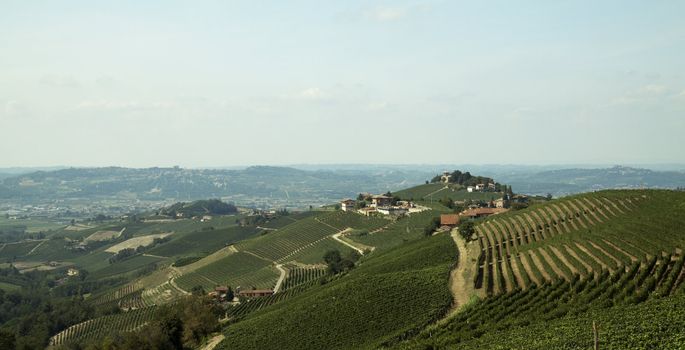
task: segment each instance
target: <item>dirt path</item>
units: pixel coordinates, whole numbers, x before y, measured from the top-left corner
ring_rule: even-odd
[[[249,254],[259,259],[274,263],[274,261],[267,258],[261,256],[255,253],[248,250],[243,250],[242,252]]]
[[[341,237],[343,233],[349,230],[350,229],[346,229],[346,230],[338,232],[338,233],[332,235],[332,238],[338,242],[351,248],[357,251],[360,255],[364,255],[364,250],[342,239]],[[375,247],[370,247],[371,250],[375,249]]]
[[[44,243],[48,240],[43,240],[41,241],[40,242],[40,243],[33,247],[27,254],[28,255],[32,254],[34,251]]]
[[[280,290],[282,284],[287,274],[287,271],[283,268],[281,264],[276,264],[275,267],[279,270],[280,274],[279,279],[278,279],[274,288],[273,292],[276,293]]]
[[[572,264],[569,262],[565,254],[560,250],[556,247],[550,245],[550,248],[559,259],[560,260],[570,269],[573,274],[579,274],[580,276],[580,271]]]
[[[571,227],[571,231],[575,231],[579,229],[578,225],[576,225],[575,220],[575,218],[572,213],[570,213],[564,206],[562,209],[562,206],[555,203],[556,204],[552,204],[552,208],[556,210],[561,216],[559,217],[564,219],[564,224],[568,225]]]
[[[542,281],[538,280],[538,276],[534,273],[532,268],[529,263],[527,258],[525,256],[526,253],[523,253],[519,255],[519,260],[520,260],[523,267],[532,282],[539,286],[540,286]]]
[[[171,286],[176,289],[183,294],[188,295],[192,294],[191,293],[183,289],[176,284],[175,279],[176,278],[170,278],[168,281]]]
[[[590,275],[594,273],[594,272],[593,268],[582,259],[581,258],[573,249],[565,245],[564,244],[564,248],[569,255],[570,255],[578,261],[583,265]]]
[[[606,198],[602,197],[602,200],[606,203],[607,203],[617,210],[620,214],[624,214],[626,213],[615,204],[617,203],[615,203],[610,200]]]
[[[531,259],[541,273],[544,279],[548,281],[549,281],[553,280],[545,268],[543,264],[538,255],[531,250],[532,251],[529,251]]]
[[[210,339],[201,349],[202,350],[211,350],[215,348],[225,337],[223,334],[219,334]]]
[[[622,261],[617,258],[613,255],[606,251],[604,248],[589,240],[587,240],[588,243],[611,259],[616,262],[617,266],[623,265]]]
[[[157,255],[149,254],[142,254],[142,256],[153,257],[155,258],[166,259],[167,257]]]
[[[575,245],[582,251],[593,259],[604,269],[606,269],[613,272],[613,269],[609,268],[604,262],[595,256],[583,245],[578,242],[574,242]]]
[[[444,190],[449,188],[449,186],[445,186],[440,189],[428,194],[424,196],[423,197],[423,198],[430,197],[432,198],[432,194],[433,195]]]
[[[634,262],[638,260],[635,256],[629,253],[623,249],[617,246],[611,242],[605,239],[602,239],[603,242],[619,252],[629,257],[631,261],[633,261]]]
[[[512,272],[516,280],[516,284],[519,288],[524,289],[526,285],[522,274],[515,260],[515,256],[512,255],[510,259],[509,258],[509,263],[511,267]]]
[[[474,286],[472,282],[477,272],[477,268],[476,263],[479,252],[477,245],[473,242],[467,244],[465,240],[460,236],[457,229],[453,229],[450,234],[456,245],[458,250],[458,260],[455,266],[450,273],[449,283],[449,287],[454,299],[454,304],[449,313],[450,315],[456,313],[459,309],[467,304],[471,296],[476,294]]]
[[[558,276],[563,278],[569,281],[571,280],[572,276],[567,276],[567,274],[557,265],[555,261],[551,256],[545,249],[540,248],[537,250],[540,254],[547,262],[552,269]]]

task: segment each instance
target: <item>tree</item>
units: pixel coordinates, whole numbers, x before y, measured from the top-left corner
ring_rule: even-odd
[[[348,256],[342,257],[341,253],[337,249],[327,251],[324,255],[324,260],[328,266],[329,273],[335,274],[346,271],[351,269],[355,267],[355,262],[359,259],[360,255],[355,251],[351,252]]]
[[[204,288],[200,285],[196,285],[198,286],[194,286],[191,290],[191,293],[196,296],[201,296],[206,294],[206,292]]]
[[[431,236],[435,230],[440,227],[440,217],[433,217],[430,222],[424,229],[424,234],[427,236]]]
[[[460,234],[467,242],[471,240],[473,235],[475,232],[475,226],[473,222],[474,221],[465,221],[460,224],[458,229]]]

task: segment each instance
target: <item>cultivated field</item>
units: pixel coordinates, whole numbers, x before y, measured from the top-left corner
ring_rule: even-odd
[[[164,233],[147,235],[143,236],[134,237],[123,242],[117,244],[106,249],[105,251],[111,253],[117,253],[122,250],[127,249],[135,249],[142,246],[144,247],[152,244],[155,239],[168,237],[174,233],[170,232],[168,233]]]

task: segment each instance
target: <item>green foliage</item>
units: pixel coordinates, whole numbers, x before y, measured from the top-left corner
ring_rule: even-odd
[[[237,252],[200,268],[192,272],[184,274],[176,279],[178,286],[186,290],[190,290],[196,286],[201,286],[207,290],[211,290],[218,285],[243,286],[256,286],[260,288],[272,288],[278,278],[278,274],[269,262],[244,252]]]
[[[235,205],[223,202],[218,199],[210,199],[208,200],[200,200],[189,203],[179,202],[160,210],[160,214],[175,217],[179,216],[186,217],[191,217],[205,215],[224,215],[237,213],[237,209]]]
[[[336,274],[350,270],[354,267],[356,262],[360,257],[359,253],[353,250],[343,258],[339,250],[329,250],[324,254],[323,259],[328,267],[328,272],[332,274]]]
[[[440,217],[433,217],[425,227],[424,230],[424,235],[429,236],[433,234],[440,226]]]
[[[469,220],[464,220],[459,226],[458,230],[460,235],[468,242],[473,240],[473,236],[476,232],[475,229],[475,225],[473,221]]]
[[[329,349],[378,347],[383,343],[408,336],[422,327],[442,317],[451,304],[452,297],[448,289],[448,274],[455,255],[454,243],[448,235],[439,235],[409,243],[370,258],[346,275],[322,285],[315,285],[284,303],[278,303],[253,313],[240,322],[229,326],[226,330],[226,339],[219,345],[219,349],[301,349],[306,348]]]
[[[678,289],[671,286],[662,289],[659,281],[660,271],[649,266],[633,265],[627,269],[620,269],[614,274],[604,273],[585,280],[576,275],[568,282],[562,279],[539,286],[533,285],[525,290],[518,289],[511,292],[488,298],[466,308],[448,321],[427,328],[418,337],[398,347],[412,349],[439,348],[452,347],[459,343],[459,349],[467,349],[483,347],[503,349],[514,348],[528,348],[520,343],[524,338],[519,335],[527,332],[530,341],[530,334],[537,334],[539,327],[534,325],[535,331],[528,328],[531,324],[541,325],[551,321],[566,317],[585,319],[588,314],[596,316],[602,314],[618,316],[626,309],[626,305],[640,303],[648,299],[650,295],[659,296],[654,292],[669,289],[665,294],[675,295],[680,294]],[[564,338],[550,337],[555,328],[548,327],[543,333],[550,334],[534,348],[556,348],[558,343],[574,344],[574,348],[584,348],[588,344],[583,342],[575,343],[580,339],[591,339],[565,331]],[[638,272],[648,276],[645,281],[638,286],[638,292],[635,297],[622,292],[632,285]],[[659,265],[675,268],[678,264],[664,258]],[[509,337],[502,335],[508,332],[517,334],[515,343],[511,343]],[[613,343],[610,348],[623,348]],[[678,270],[671,275],[679,275],[682,270]],[[634,324],[639,325],[644,320],[637,320]],[[661,342],[662,346],[670,343]]]

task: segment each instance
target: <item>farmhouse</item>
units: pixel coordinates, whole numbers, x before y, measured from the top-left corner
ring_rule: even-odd
[[[251,298],[256,297],[260,297],[269,296],[274,294],[273,290],[268,289],[264,290],[260,290],[256,289],[254,290],[242,290],[237,294],[241,297]]]
[[[79,275],[79,270],[78,270],[74,268],[69,268],[67,271],[67,275],[70,276],[75,276]]]
[[[460,221],[460,218],[458,214],[442,214],[440,217],[440,226],[444,226],[453,227],[459,225]]]
[[[372,206],[377,207],[383,207],[390,206],[392,203],[393,198],[388,196],[382,195],[376,195],[372,197]]]
[[[386,207],[378,207],[376,208],[377,212],[378,212],[385,215],[393,215],[397,216],[405,214],[409,211],[408,208],[393,206],[390,206]]]
[[[345,199],[341,201],[340,206],[342,211],[353,211],[355,207],[356,201],[351,199]]]
[[[476,218],[485,217],[491,215],[497,214],[508,211],[508,209],[500,208],[475,208],[469,209],[463,211],[458,215],[472,218]]]
[[[359,213],[365,216],[369,216],[372,214],[377,212],[376,208],[372,207],[365,207],[359,209],[358,212]]]
[[[467,192],[471,193],[474,192],[474,188],[475,190],[474,186],[468,186],[467,188]]]
[[[476,184],[475,189],[477,191],[483,191],[485,188],[485,184]]]

